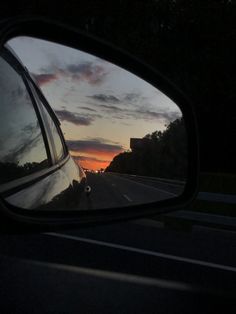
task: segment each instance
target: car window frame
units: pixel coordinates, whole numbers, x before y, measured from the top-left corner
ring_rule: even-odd
[[[40,88],[35,82],[32,77],[28,74],[27,77],[28,82],[32,85],[33,89],[32,93],[36,92],[34,96],[41,114],[45,129],[51,145],[52,157],[53,164],[57,164],[59,165],[64,164],[67,160],[69,156],[69,152],[62,132],[60,126],[61,124],[55,113],[51,107],[50,106],[46,98]],[[59,136],[63,149],[63,157],[64,158],[60,159],[57,158],[56,147],[53,135],[48,124],[47,119],[43,111],[42,106],[44,107],[44,110],[46,110],[55,126]]]
[[[0,193],[3,198],[19,191],[41,180],[52,173],[59,169],[60,163],[64,163],[69,159],[68,150],[66,150],[65,158],[61,162],[57,162],[54,160],[54,156],[50,147],[50,139],[48,135],[48,131],[45,126],[45,122],[43,119],[42,113],[40,111],[39,105],[31,88],[28,79],[32,80],[27,70],[15,56],[7,49],[3,48],[1,51],[1,56],[16,72],[21,78],[29,95],[30,99],[38,121],[43,139],[48,161],[48,167],[36,172],[10,181],[6,183],[0,184]],[[63,147],[65,147],[64,137],[63,139]],[[62,138],[61,133],[59,131],[60,138]],[[51,107],[48,105],[49,109]],[[55,124],[55,118],[54,121]]]

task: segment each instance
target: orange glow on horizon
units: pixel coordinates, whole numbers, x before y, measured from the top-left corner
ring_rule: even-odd
[[[105,162],[99,161],[82,160],[80,161],[79,162],[80,166],[81,166],[85,169],[96,170],[100,170],[101,168],[106,169],[106,167],[111,163],[108,161],[103,161]]]
[[[110,151],[97,151],[93,149],[89,149],[83,152],[75,151],[71,150],[72,154],[76,156],[83,156],[92,157],[101,160],[109,160],[111,161],[116,155],[120,154],[123,150],[118,151],[114,152]]]
[[[100,170],[101,168],[105,169],[108,166],[115,156],[116,156],[123,151],[117,152],[111,152],[107,151],[101,152],[102,151],[89,150],[83,153],[78,153],[80,152],[76,151],[71,150],[71,155],[75,156],[82,157],[79,161],[77,161],[83,168],[93,170]]]

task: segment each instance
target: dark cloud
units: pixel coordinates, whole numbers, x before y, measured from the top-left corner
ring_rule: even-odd
[[[107,139],[102,138],[104,137],[98,137],[94,138],[94,137],[92,138],[87,138],[87,140],[89,140],[105,143],[115,144],[119,145],[121,143],[117,142]]]
[[[55,112],[60,120],[62,121],[66,121],[74,124],[77,125],[87,126],[91,124],[94,120],[91,116],[84,116],[84,117],[76,113],[71,112],[66,110],[56,110]]]
[[[96,95],[88,96],[86,97],[91,98],[95,100],[100,102],[116,104],[121,103],[121,100],[116,97],[112,95],[100,94],[94,94]]]
[[[52,66],[47,67],[54,73],[47,73],[49,69],[41,69],[45,73],[37,74],[32,74],[35,78],[37,83],[41,86],[49,83],[57,79],[62,78],[69,78],[74,81],[79,82],[85,81],[91,85],[98,85],[103,82],[107,74],[106,70],[103,66],[96,64],[92,62],[84,62],[86,63],[70,64],[63,67],[58,67]]]
[[[144,98],[140,95],[136,93],[129,93],[119,98],[111,95],[101,94],[96,94],[92,96],[88,96],[86,97],[91,98],[100,103],[98,103],[93,104],[97,106],[98,110],[102,108],[108,115],[113,114],[111,118],[122,120],[120,119],[124,119],[149,120],[151,121],[156,120],[172,121],[175,119],[180,117],[181,113],[178,111],[170,112],[172,111],[158,112],[147,109],[150,105],[143,105]],[[133,103],[132,107],[128,106],[127,108],[127,102]],[[114,103],[118,103],[122,106],[114,106]],[[134,102],[140,104],[135,106]],[[114,113],[116,113],[119,115],[114,116]]]
[[[119,111],[124,111],[124,110],[116,106],[111,106],[113,105],[109,106],[111,105],[100,105],[99,107],[106,109],[110,111],[110,110],[114,112],[114,111],[121,112]]]
[[[139,110],[134,111],[134,118],[138,119],[142,118],[146,120],[159,120],[172,121],[180,117],[181,115],[182,114],[178,111],[173,112],[169,111],[163,112],[156,112],[148,110],[143,109],[139,109]]]
[[[98,162],[102,163],[106,162],[110,162],[110,160],[104,160],[93,157],[83,156],[76,156],[72,155],[72,156],[75,160],[82,161]]]
[[[119,98],[113,95],[109,95],[102,93],[98,94],[96,94],[88,96],[87,97],[97,101],[110,104],[110,103],[115,104],[127,104],[127,102],[132,103],[135,101],[137,102],[138,101],[143,100],[143,98],[140,94],[136,93],[127,93]]]
[[[69,149],[73,151],[84,152],[91,152],[110,153],[118,153],[122,151],[124,148],[120,145],[107,143],[106,140],[102,141],[102,139],[91,139],[87,140],[68,140],[66,141]]]
[[[125,102],[129,102],[138,101],[136,100],[140,99],[140,94],[134,93],[127,93],[126,95],[125,93],[124,100]]]
[[[96,110],[88,107],[82,107],[78,106],[77,108],[89,111],[94,112],[98,112]]]
[[[33,74],[33,76],[35,79],[37,83],[37,84],[41,86],[49,83],[56,80],[59,77],[55,74],[51,73],[47,74]]]
[[[128,112],[133,110],[133,109],[135,105],[138,109],[138,106],[143,105],[144,99],[141,94],[135,93],[127,93],[118,97],[113,95],[101,93],[100,94],[96,94],[88,96],[86,97],[92,99],[96,102],[92,104],[103,108],[104,108],[108,110]],[[113,106],[115,105],[119,105],[122,107]],[[131,109],[128,109],[127,106],[131,108]]]
[[[87,81],[89,84],[94,85],[100,84],[104,79],[106,77],[107,73],[104,68],[101,65],[95,64],[92,62],[83,62],[85,63],[75,64],[71,64],[67,66],[64,72],[65,73],[70,75],[73,80],[80,81]]]

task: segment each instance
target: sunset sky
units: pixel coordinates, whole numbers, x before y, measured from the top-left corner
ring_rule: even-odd
[[[181,116],[180,110],[171,100],[158,90],[136,76],[117,66],[86,53],[60,45],[37,39],[26,37],[18,37],[8,43],[20,58],[24,64],[33,75],[40,86],[49,103],[54,110],[61,122],[61,127],[71,153],[80,163],[83,167],[95,170],[108,166],[113,157],[126,150],[130,149],[130,137],[141,138],[152,132],[165,129],[165,125]]]

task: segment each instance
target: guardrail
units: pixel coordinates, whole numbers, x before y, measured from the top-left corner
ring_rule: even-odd
[[[117,176],[119,176],[126,179],[134,181],[137,183],[145,184],[145,185],[154,187],[160,191],[161,190],[170,193],[174,194],[172,195],[174,196],[182,194],[184,189],[185,183],[184,181],[168,179],[164,178],[135,175],[125,174],[121,173],[107,172],[108,176],[110,174]]]
[[[144,176],[138,175],[126,174],[122,173],[110,172],[105,172],[108,174],[118,175],[121,176],[131,178],[143,179],[144,180],[155,181],[162,182],[175,185],[185,185],[186,182],[184,181],[170,179],[157,177]]]
[[[184,189],[185,183],[184,181],[168,179],[164,178],[154,177],[143,176],[137,175],[125,174],[121,173],[107,172],[106,174],[110,175],[109,174],[122,177],[123,178],[134,181],[137,183],[145,184],[145,185],[154,187],[160,191],[161,190],[170,193],[174,194],[172,195],[174,196],[182,194]]]

